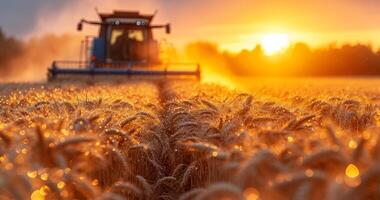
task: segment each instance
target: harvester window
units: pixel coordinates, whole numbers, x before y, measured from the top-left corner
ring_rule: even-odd
[[[146,35],[145,30],[139,29],[122,29],[113,29],[110,36],[109,41],[109,51],[108,55],[109,59],[116,61],[137,61],[143,59],[142,53],[144,52],[144,46]]]
[[[135,39],[136,41],[143,42],[144,40],[144,34],[142,30],[130,30],[129,33],[129,37]]]
[[[118,38],[123,35],[124,31],[128,32],[128,38],[131,39],[141,42],[145,41],[144,40],[144,32],[141,30],[130,30],[114,29],[112,32],[111,41],[111,45],[115,44],[115,43],[117,39]]]

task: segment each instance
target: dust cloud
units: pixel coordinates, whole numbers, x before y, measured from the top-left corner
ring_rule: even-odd
[[[0,44],[0,50],[7,52],[9,48],[11,52],[2,55],[3,59],[0,63],[0,82],[33,82],[46,80],[47,69],[51,64],[53,60],[60,59],[79,59],[80,42],[80,38],[77,36],[66,34],[58,36],[58,35],[49,34],[42,37],[32,38],[25,42],[18,41],[13,43],[8,42]]]

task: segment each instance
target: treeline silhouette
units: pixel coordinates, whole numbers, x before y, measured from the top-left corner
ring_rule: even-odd
[[[205,42],[198,42],[187,45],[186,52],[193,58],[208,65],[212,65],[217,64],[229,68],[230,72],[236,75],[249,76],[263,76],[323,76],[361,76],[380,75],[380,51],[374,51],[371,45],[357,44],[346,44],[339,46],[332,44],[325,47],[311,49],[307,44],[300,42],[292,45],[281,53],[271,56],[266,56],[261,46],[257,45],[251,50],[244,50],[236,54],[218,51],[218,45]]]
[[[0,29],[0,74],[5,75],[9,74],[11,69],[8,68],[9,64],[14,57],[16,57],[23,52],[23,43],[15,38],[13,37],[9,37],[5,35],[1,28]]]

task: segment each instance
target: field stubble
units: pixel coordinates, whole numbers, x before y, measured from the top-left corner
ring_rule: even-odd
[[[380,181],[380,145],[378,112],[380,99],[380,90],[376,85],[377,81],[357,80],[353,82],[341,80],[299,81],[251,83],[249,92],[245,93],[238,90],[230,90],[218,85],[183,82],[154,83],[150,82],[83,84],[58,83],[51,85],[4,85],[0,87],[0,174],[0,199],[179,199],[183,200],[232,199],[380,199],[379,185]]]

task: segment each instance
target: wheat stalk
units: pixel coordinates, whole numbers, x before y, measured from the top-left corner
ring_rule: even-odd
[[[135,196],[139,198],[142,198],[143,194],[143,191],[133,184],[128,182],[120,182],[120,181],[116,183],[111,187],[114,189],[125,191],[131,193]]]
[[[58,150],[64,149],[65,147],[71,145],[75,145],[85,143],[94,142],[98,139],[94,137],[84,136],[73,136],[69,138],[67,138],[60,142],[55,145],[55,149]]]

